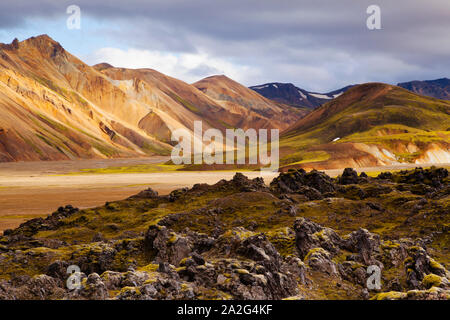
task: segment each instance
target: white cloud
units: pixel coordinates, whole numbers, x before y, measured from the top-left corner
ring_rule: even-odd
[[[235,64],[220,58],[212,57],[204,53],[199,53],[195,54],[189,53],[184,53],[176,54],[171,52],[146,50],[131,48],[127,50],[108,47],[99,49],[85,59],[91,64],[106,62],[116,67],[133,68],[133,69],[142,68],[151,68],[170,76],[180,79],[187,82],[195,82],[202,78],[216,74],[224,74],[233,79],[244,82],[250,77],[254,75],[257,71],[248,66]]]

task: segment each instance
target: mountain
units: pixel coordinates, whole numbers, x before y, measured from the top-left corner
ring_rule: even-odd
[[[223,75],[218,75],[205,78],[192,84],[198,89],[230,113],[233,116],[230,119],[228,114],[224,114],[222,120],[234,124],[233,126],[245,129],[251,127],[249,124],[264,127],[274,127],[282,129],[286,129],[298,119],[307,114],[307,110],[300,110],[271,100],[266,98],[252,90]]]
[[[413,81],[409,82],[399,83],[398,86],[419,94],[439,99],[450,100],[450,79],[446,78],[441,79],[424,81]]]
[[[55,160],[85,158],[134,157],[171,153],[171,131],[182,127],[192,132],[194,121],[204,121],[203,129],[216,128],[223,130],[243,124],[248,127],[285,129],[290,123],[299,119],[302,114],[291,108],[268,100],[265,107],[252,108],[248,105],[240,105],[238,101],[231,107],[208,96],[194,86],[149,69],[134,70],[114,67],[106,63],[91,67],[69,53],[57,42],[45,35],[19,42],[16,38],[11,44],[0,44],[0,161]],[[286,124],[282,119],[290,119]]]
[[[280,144],[282,157],[281,161],[285,168],[294,167],[317,168],[329,169],[347,167],[362,167],[394,164],[402,162],[421,163],[450,163],[450,102],[419,95],[399,87],[380,83],[368,83],[353,87],[340,96],[313,111],[283,133]]]
[[[262,85],[249,87],[253,90],[267,98],[278,102],[296,107],[300,107],[309,109],[313,109],[337,97],[352,87],[352,85],[327,93],[320,93],[310,92],[297,87],[291,83],[268,83]]]

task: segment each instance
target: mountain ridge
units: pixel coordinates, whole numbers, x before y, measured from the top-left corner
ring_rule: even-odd
[[[429,96],[434,98],[446,100],[450,100],[450,78],[439,78],[441,79],[418,81],[420,80],[416,80],[408,82],[398,83],[397,85],[411,91],[422,95]]]
[[[278,102],[302,108],[306,108],[310,110],[314,109],[323,104],[337,97],[355,85],[351,85],[326,93],[320,93],[308,91],[300,88],[291,83],[270,82],[265,84],[248,87],[267,98]]]

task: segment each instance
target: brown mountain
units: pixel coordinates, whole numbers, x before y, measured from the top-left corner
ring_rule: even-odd
[[[288,126],[280,120],[284,117],[296,120],[300,118],[299,114],[269,101],[267,107],[272,113],[259,112],[237,103],[232,109],[205,94],[193,86],[150,69],[131,70],[113,67],[105,63],[91,67],[69,53],[57,42],[44,34],[21,42],[14,40],[11,44],[0,44],[0,161],[31,160],[53,160],[83,158],[129,157],[168,154],[170,150],[170,134],[174,129],[181,128],[192,130],[194,120],[204,120],[203,130],[212,127],[221,129],[243,125],[255,127],[272,127],[284,129]]]
[[[414,163],[450,163],[450,102],[419,95],[399,87],[380,83],[369,83],[353,87],[339,97],[315,110],[300,120],[283,134],[281,141],[282,164],[287,168],[292,167],[319,168],[327,169],[349,167],[375,166],[409,162]]]
[[[308,113],[308,111],[288,106],[286,104],[278,103],[266,98],[252,90],[223,75],[218,75],[205,78],[193,84],[197,88],[229,112],[236,115],[237,123],[233,126],[243,128],[247,128],[256,123],[263,127],[272,127],[282,129],[286,129],[297,120]]]

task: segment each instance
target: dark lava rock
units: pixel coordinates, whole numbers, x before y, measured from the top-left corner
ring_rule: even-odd
[[[333,254],[337,253],[342,243],[342,240],[336,232],[330,228],[326,228],[306,218],[300,218],[295,221],[294,226],[294,230],[296,234],[296,246],[302,259],[308,254],[311,249],[321,247]]]
[[[338,183],[343,185],[352,184],[357,184],[358,182],[358,175],[356,171],[351,168],[345,168],[342,175],[338,178]]]
[[[380,250],[380,237],[377,235],[369,232],[368,230],[360,228],[360,229],[351,233],[348,239],[345,240],[344,247],[349,251],[358,253],[360,262],[361,260],[365,265],[376,264],[375,255],[379,254]]]
[[[69,263],[65,261],[62,261],[58,260],[54,262],[48,267],[46,274],[54,278],[60,279],[60,280],[64,281],[69,275],[67,272],[67,268],[69,267]]]
[[[71,205],[68,205],[64,207],[59,207],[58,210],[45,218],[35,218],[23,223],[17,228],[11,231],[7,231],[7,236],[14,240],[18,241],[23,240],[28,237],[31,237],[40,231],[49,230],[54,230],[62,225],[61,220],[79,212],[79,208],[75,208]],[[15,240],[14,236],[18,236]]]
[[[176,201],[177,200],[183,196],[188,190],[188,188],[180,188],[182,189],[177,189],[172,191],[169,195],[169,201],[172,202]]]
[[[235,188],[236,188],[242,192],[246,192],[265,191],[268,189],[264,182],[263,178],[259,177],[253,179],[249,179],[244,175],[243,174],[238,172],[234,176],[231,182]]]
[[[145,190],[144,190],[133,196],[129,197],[129,199],[149,199],[158,198],[158,192],[150,188],[149,188]]]
[[[285,173],[282,173],[271,182],[270,187],[273,192],[278,194],[295,193],[309,195],[314,198],[318,198],[317,193],[311,189],[316,189],[320,194],[334,192],[336,189],[332,179],[327,175],[325,173],[314,170],[307,173],[302,169],[293,171],[289,171]]]

